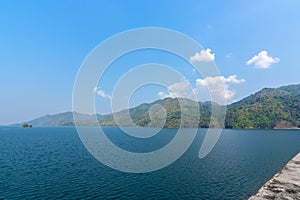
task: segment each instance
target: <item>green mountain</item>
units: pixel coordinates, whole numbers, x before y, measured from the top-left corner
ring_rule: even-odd
[[[180,98],[168,98],[156,101],[152,103],[145,103],[128,110],[123,110],[114,114],[102,115],[97,115],[98,124],[95,116],[85,114],[75,113],[78,119],[77,124],[79,125],[92,126],[96,125],[107,126],[115,126],[117,121],[119,125],[126,126],[159,127],[163,125],[168,128],[185,127],[200,127],[204,128],[211,127],[221,127],[218,121],[219,116],[215,116],[211,117],[211,109],[212,103],[217,108],[223,109],[224,107],[211,102],[196,102],[188,99]],[[291,128],[300,127],[300,84],[274,88],[266,88],[239,101],[231,104],[227,106],[227,110],[225,124],[225,128]],[[72,111],[55,115],[47,115],[31,121],[25,122],[34,126],[74,126],[73,114]],[[132,117],[132,121],[128,120],[128,116]],[[196,113],[200,112],[200,116]]]
[[[266,88],[237,102],[232,104],[227,107],[226,123],[226,127],[233,128],[283,128],[300,127],[300,84],[294,85],[280,87],[275,89],[273,88]]]
[[[38,126],[72,126],[74,125],[73,114],[72,112],[63,112],[65,113],[61,113],[53,115],[46,115],[36,119],[30,121],[24,122],[25,123],[32,125],[33,127]],[[94,121],[95,117],[91,115],[76,113],[75,113],[77,116],[79,120],[79,125],[83,125],[88,126],[96,125],[98,123],[91,123]],[[22,123],[18,124],[13,124],[13,126],[20,126]]]
[[[182,127],[199,127],[199,107],[202,114],[208,114],[209,110],[207,106],[203,106],[202,104],[188,99],[178,98],[166,98],[166,99],[155,101],[156,102],[146,104],[146,103],[131,109],[119,112],[114,115],[117,120],[119,125],[124,126],[160,127],[164,126],[169,128]],[[99,118],[100,124],[104,126],[116,125],[113,115],[107,115]],[[125,116],[128,111],[132,119],[133,123],[128,122],[128,117]],[[207,123],[200,119],[201,123]]]

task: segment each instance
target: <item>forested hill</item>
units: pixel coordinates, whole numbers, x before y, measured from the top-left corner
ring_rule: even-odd
[[[227,107],[226,123],[226,127],[233,128],[285,128],[300,127],[300,84],[294,85],[280,87],[275,89],[273,88],[266,88],[237,102],[232,104]]]
[[[300,84],[274,88],[266,88],[237,102],[227,106],[227,110],[225,124],[225,128],[261,128],[265,129],[280,128],[295,128],[300,127]],[[157,104],[161,105],[167,110],[167,114],[165,126],[171,128],[180,126],[180,119],[181,114],[179,100],[183,106],[183,110],[188,112],[190,121],[183,123],[183,127],[194,127],[195,123],[194,120],[199,120],[198,127],[206,128],[210,126],[219,127],[219,124],[214,122],[210,123],[211,112],[210,111],[211,102],[199,103],[198,104],[200,111],[200,117],[196,117],[196,107],[195,102],[185,99],[173,99],[169,98],[149,104],[143,104],[135,108],[128,110],[134,122],[139,126],[158,126],[155,122],[155,120],[150,120],[149,112],[148,112],[152,105]],[[116,125],[112,115],[108,115],[100,117],[99,120],[101,125]],[[119,119],[118,121],[125,126],[131,124],[126,124],[126,121],[122,119],[124,116],[122,112],[115,114]],[[162,115],[158,112],[153,115],[158,119]]]
[[[225,124],[225,128],[261,128],[265,129],[280,128],[300,128],[300,84],[297,85],[292,85],[275,88],[266,88],[239,101],[227,106],[227,110]],[[115,115],[122,126],[131,126],[154,127],[161,126],[161,122],[166,127],[170,128],[183,127],[201,127],[205,128],[210,126],[217,127],[221,127],[214,119],[210,125],[211,118],[211,102],[207,102],[203,103],[181,98],[167,98],[165,99],[156,101],[152,103],[145,103],[133,108],[116,113]],[[34,126],[70,126],[74,125],[72,113],[68,112],[55,115],[47,115],[37,119],[25,122]],[[76,113],[79,117],[78,125],[98,125],[95,121],[95,116]],[[100,125],[105,126],[115,126],[116,123],[112,114],[107,115],[97,115],[98,120]],[[181,124],[181,108],[185,114],[185,120]],[[134,124],[126,118],[126,112],[129,112]],[[200,109],[200,117],[199,115],[198,108]]]

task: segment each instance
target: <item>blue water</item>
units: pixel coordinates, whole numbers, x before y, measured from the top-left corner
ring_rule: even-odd
[[[164,169],[144,174],[131,174],[114,170],[104,165],[92,157],[84,147],[80,140],[74,127],[37,127],[30,129],[25,129],[14,127],[0,127],[0,199],[129,199],[246,199],[253,194],[268,180],[286,164],[300,149],[300,130],[224,130],[217,144],[208,156],[202,159],[198,158],[199,149],[203,140],[205,129],[200,129],[192,145],[182,157]],[[104,128],[109,138],[119,146],[130,151],[150,151],[160,148],[170,141],[176,132],[176,129],[164,129],[162,134],[150,139],[133,140],[129,137],[123,135],[117,127]]]

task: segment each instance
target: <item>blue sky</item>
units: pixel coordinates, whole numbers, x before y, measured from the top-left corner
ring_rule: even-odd
[[[7,124],[29,120],[47,114],[52,114],[72,110],[72,91],[77,72],[84,59],[92,49],[110,36],[129,29],[145,27],[160,27],[172,29],[183,33],[194,39],[206,49],[211,49],[210,53],[215,55],[214,61],[218,67],[231,95],[229,102],[240,99],[265,87],[271,87],[299,83],[300,68],[298,63],[300,48],[300,1],[296,0],[276,1],[271,0],[243,1],[236,0],[222,1],[125,1],[88,1],[26,1],[0,1],[0,61],[1,91],[0,106],[1,110],[0,119],[0,124]],[[188,67],[176,57],[160,52],[148,50],[136,53],[120,59],[111,68],[103,79],[103,83],[99,83],[100,91],[109,96],[112,92],[116,80],[124,73],[139,64],[151,62],[160,62],[168,64],[186,75],[187,79],[195,84],[196,80],[200,79],[198,83],[202,83],[203,77],[196,77]],[[168,96],[168,91],[163,88],[149,86],[138,91],[133,95],[132,106],[144,101],[148,102],[160,98],[159,91]],[[110,98],[101,97],[101,93],[96,98],[97,110],[100,114],[110,112]]]

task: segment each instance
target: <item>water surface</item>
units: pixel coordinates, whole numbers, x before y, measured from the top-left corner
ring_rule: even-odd
[[[105,199],[114,199],[118,198],[127,199],[246,199],[253,194],[268,180],[284,166],[300,149],[300,130],[224,130],[216,146],[208,156],[202,159],[197,158],[206,129],[200,129],[193,143],[186,153],[178,160],[165,168],[154,172],[143,174],[133,174],[116,171],[102,164],[91,156],[84,147],[80,140],[74,127],[37,127],[30,129],[24,129],[16,127],[0,127],[0,199]],[[138,152],[146,152],[158,149],[168,143],[176,133],[176,129],[164,129],[162,133],[148,139],[134,139],[125,135],[117,127],[106,127],[105,130],[109,138],[120,147],[129,151]]]

